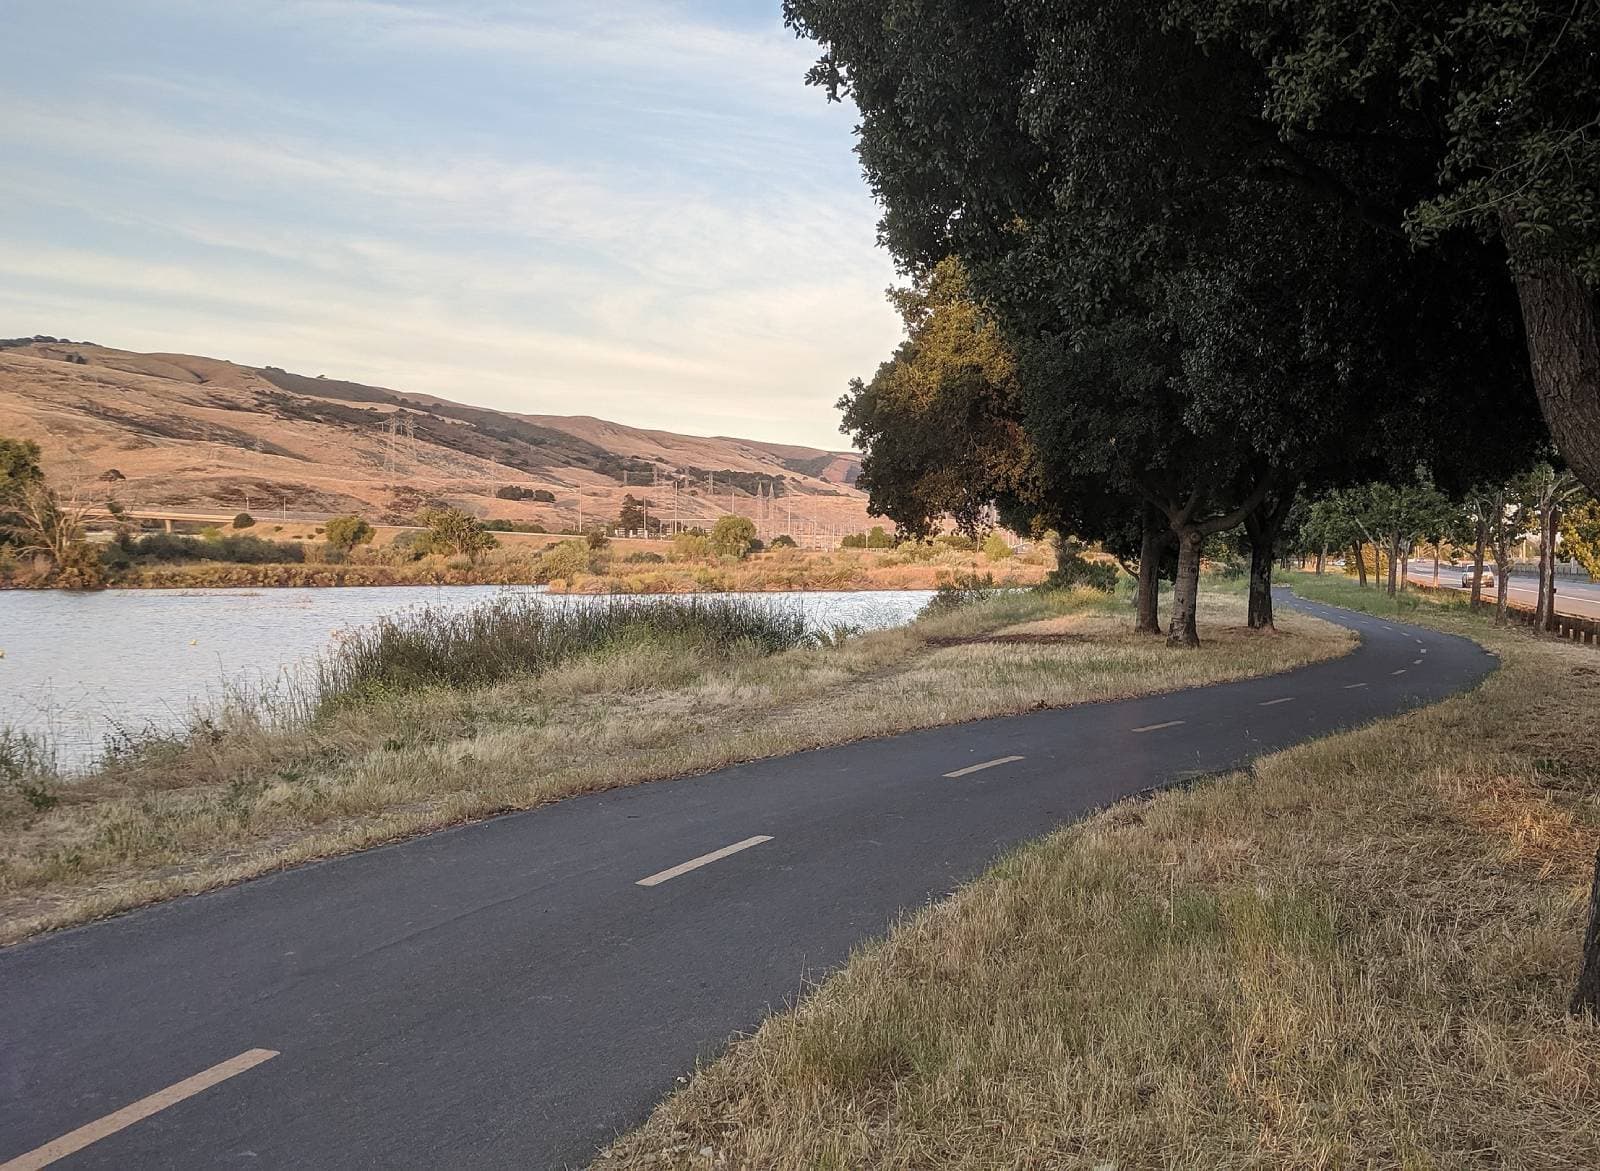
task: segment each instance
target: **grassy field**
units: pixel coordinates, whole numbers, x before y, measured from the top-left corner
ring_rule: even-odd
[[[1348,633],[1310,618],[1288,617],[1281,638],[1262,638],[1243,630],[1243,599],[1237,591],[1210,590],[1201,617],[1209,642],[1199,653],[1171,654],[1158,639],[1134,635],[1127,601],[1090,593],[1007,593],[893,630],[790,647],[759,621],[712,621],[704,630],[598,630],[587,643],[527,624],[476,628],[432,622],[428,638],[404,629],[357,640],[331,668],[316,696],[289,696],[274,714],[249,703],[211,715],[181,736],[130,746],[81,779],[66,781],[29,762],[25,745],[11,745],[10,786],[0,793],[0,941],[281,867],[579,793],[708,770],[734,762],[982,716],[1142,693],[1278,670],[1350,649]]]
[[[602,1167],[979,1168],[1600,1166],[1600,1024],[1567,1017],[1600,812],[1600,657],[1594,649],[1534,640],[1522,629],[1499,631],[1458,604],[1408,595],[1398,605],[1343,580],[1292,575],[1302,593],[1471,635],[1502,656],[1503,666],[1477,690],[1407,716],[1269,756],[1250,772],[1111,809],[1015,853],[953,897],[910,916],[802,1001],[712,1062],[597,1164]]]

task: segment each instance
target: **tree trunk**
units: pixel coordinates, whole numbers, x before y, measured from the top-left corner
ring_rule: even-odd
[[[1358,571],[1359,587],[1366,588],[1368,584],[1368,577],[1364,560],[1365,546],[1364,542],[1357,542],[1355,546],[1355,558]]]
[[[1328,550],[1328,546],[1325,542],[1321,546],[1316,556],[1315,571],[1316,575],[1323,575],[1325,572],[1325,568]]]
[[[1178,562],[1172,611],[1167,640],[1169,646],[1191,648],[1200,646],[1197,629],[1197,605],[1203,534],[1197,527],[1191,525],[1184,528],[1178,535]]]
[[[1600,494],[1600,328],[1597,324],[1596,295],[1575,271],[1558,260],[1538,255],[1537,248],[1519,231],[1514,212],[1501,213],[1502,235],[1510,257],[1512,274],[1521,306],[1536,393],[1554,442],[1573,472],[1591,491]]]
[[[1560,526],[1561,506],[1553,502],[1547,509],[1542,522],[1542,544],[1540,564],[1540,597],[1538,608],[1542,613],[1542,619],[1538,625],[1540,631],[1549,631],[1555,628],[1556,576],[1556,549]]]
[[[1477,521],[1473,580],[1471,586],[1470,605],[1473,610],[1477,610],[1481,602],[1481,579],[1484,563],[1487,540],[1487,518],[1481,517]]]
[[[1247,624],[1250,629],[1270,631],[1275,629],[1273,615],[1271,587],[1272,583],[1273,559],[1271,545],[1252,540],[1247,613]]]
[[[1251,562],[1248,599],[1248,625],[1252,630],[1275,631],[1271,589],[1277,540],[1293,506],[1298,487],[1297,481],[1275,495],[1265,496],[1260,504],[1246,515],[1244,523],[1251,550]]]
[[[1402,544],[1400,554],[1399,589],[1403,593],[1408,583],[1409,565],[1411,545],[1407,542]]]
[[[1578,981],[1570,1007],[1572,1015],[1589,1014],[1600,1020],[1600,851],[1597,851]]]
[[[1538,562],[1538,575],[1533,630],[1536,636],[1542,635],[1552,624],[1554,545],[1551,534],[1551,521],[1555,511],[1554,504],[1548,504],[1540,508],[1540,548]]]
[[[1137,579],[1136,612],[1136,632],[1160,635],[1162,631],[1159,619],[1159,592],[1162,560],[1171,534],[1151,518],[1146,518],[1143,529]]]
[[[1399,551],[1400,543],[1398,535],[1390,536],[1388,544],[1387,594],[1392,597],[1397,594],[1397,575],[1399,567]]]
[[[1497,593],[1495,626],[1502,626],[1506,625],[1508,614],[1508,594],[1509,584],[1505,560],[1497,558]]]

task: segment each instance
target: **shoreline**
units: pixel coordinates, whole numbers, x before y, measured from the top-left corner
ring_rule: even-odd
[[[820,586],[771,584],[735,589],[710,587],[685,590],[646,591],[640,590],[606,591],[570,590],[532,581],[427,581],[407,580],[328,583],[234,583],[226,585],[112,582],[94,589],[72,589],[50,584],[34,585],[0,583],[0,591],[39,593],[98,594],[120,591],[186,593],[201,591],[219,593],[271,590],[297,590],[412,588],[518,588],[539,591],[554,597],[663,597],[738,594],[832,594],[934,592],[938,586],[879,584]],[[1027,588],[1033,583],[1003,582],[996,583],[996,589]]]

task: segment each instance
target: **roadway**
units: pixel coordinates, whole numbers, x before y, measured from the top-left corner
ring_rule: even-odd
[[[38,939],[0,952],[0,1160],[5,1171],[36,1167],[59,1155],[61,1167],[557,1167],[582,1163],[739,1031],[751,1029],[897,917],[978,874],[1008,849],[1119,799],[1245,763],[1262,754],[1437,700],[1482,680],[1495,659],[1469,640],[1284,597],[1281,601],[1359,630],[1363,642],[1348,656],[1271,677],[921,731],[583,797],[276,874]]]
[[[1600,584],[1579,579],[1560,577],[1556,584],[1556,608],[1558,613],[1582,617],[1600,618]],[[1511,601],[1533,607],[1537,600],[1537,576],[1533,574],[1514,573],[1510,577],[1508,592]],[[1439,586],[1469,594],[1471,589],[1460,586],[1462,569],[1441,564],[1439,572]],[[1432,561],[1425,561],[1420,569],[1414,562],[1407,577],[1416,584],[1433,585]],[[1491,603],[1495,597],[1495,590],[1485,589],[1484,594]]]

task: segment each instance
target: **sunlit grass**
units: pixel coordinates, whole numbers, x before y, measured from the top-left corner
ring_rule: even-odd
[[[1566,1017],[1600,812],[1600,658],[1593,649],[1530,639],[1452,605],[1406,602],[1407,616],[1480,638],[1504,663],[1480,688],[1423,711],[1268,756],[1247,773],[1114,808],[1019,851],[950,899],[909,917],[809,996],[707,1067],[602,1161],[601,1166],[1068,1168],[1195,1166],[1590,1167],[1600,1165],[1600,1026]],[[1323,600],[1395,612],[1376,590],[1295,575],[1294,584]]]

